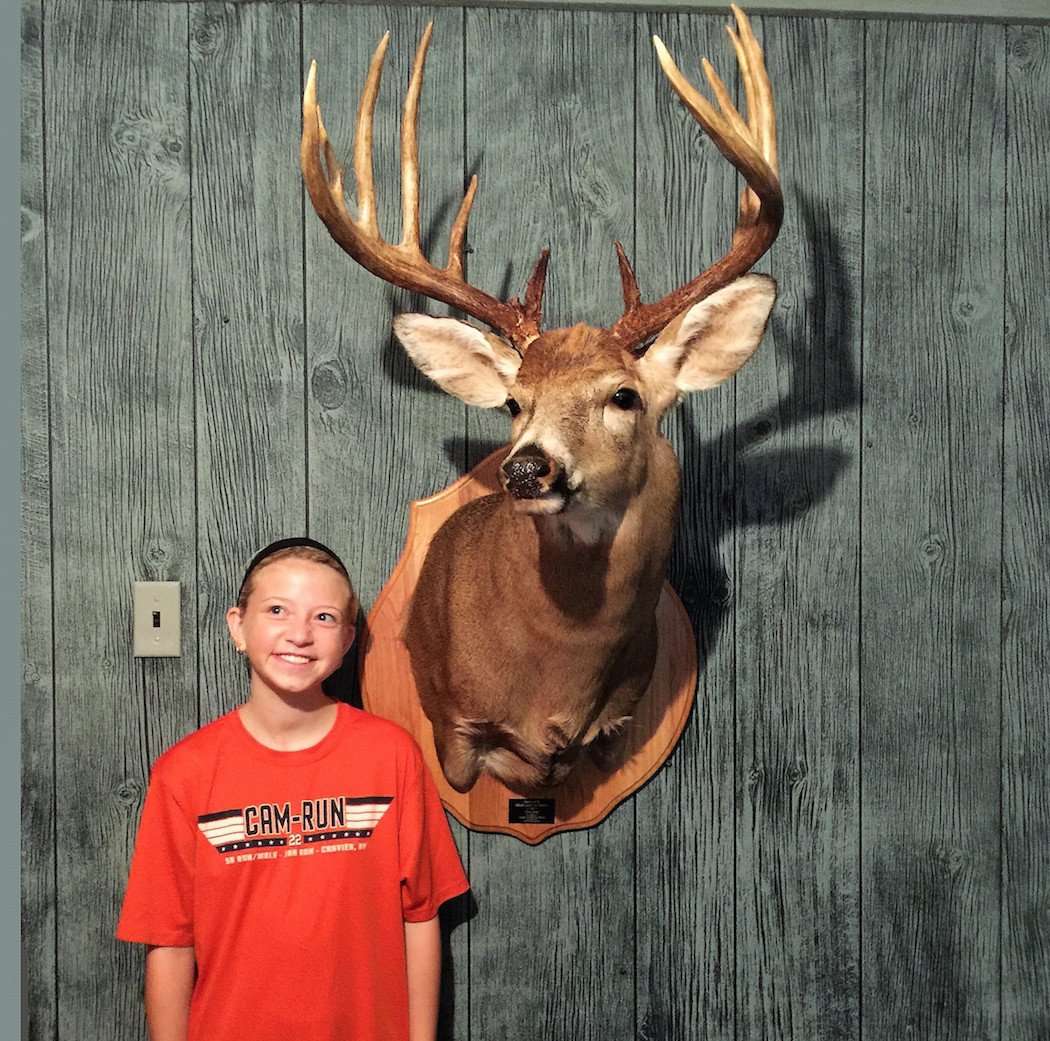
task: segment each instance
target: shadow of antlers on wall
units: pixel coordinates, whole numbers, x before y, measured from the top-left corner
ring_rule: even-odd
[[[738,422],[735,428],[706,443],[697,439],[687,400],[679,455],[683,472],[681,515],[668,575],[687,610],[698,636],[701,668],[716,647],[734,593],[718,549],[722,539],[736,528],[789,523],[832,494],[837,481],[850,465],[850,455],[839,448],[820,445],[802,448],[757,447],[775,433],[838,413],[854,412],[862,402],[850,348],[856,332],[856,308],[842,247],[826,214],[797,189],[793,205],[801,215],[807,260],[805,309],[785,317],[773,308],[771,339],[782,346],[790,380],[788,393],[763,412]],[[719,470],[712,457],[725,437],[735,446],[735,469],[728,487],[704,487],[701,482],[704,473],[718,479]],[[746,367],[736,379],[746,381],[750,372]],[[812,360],[819,350],[825,352],[814,367]],[[773,350],[773,343],[767,342],[761,350]]]

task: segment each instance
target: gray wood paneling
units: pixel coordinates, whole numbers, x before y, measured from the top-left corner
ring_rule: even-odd
[[[23,6],[21,49],[22,70],[21,187],[22,490],[21,507],[22,568],[22,613],[21,652],[24,677],[22,699],[22,818],[21,873],[24,1030],[32,1037],[48,1038],[54,1034],[56,1016],[55,965],[55,880],[54,789],[54,708],[49,413],[43,142],[45,102],[42,79],[43,21],[40,1],[30,0]]]
[[[197,360],[196,378],[199,567],[200,585],[198,621],[201,637],[201,718],[208,722],[245,699],[244,672],[231,647],[223,615],[235,596],[243,567],[258,548],[274,539],[305,532],[306,493],[301,202],[298,169],[300,44],[298,12],[291,6],[267,4],[250,5],[194,4],[189,6],[189,62],[192,134],[193,310]]]
[[[739,1035],[799,1041],[857,1038],[860,958],[858,754],[859,403],[862,155],[863,151],[863,26],[855,22],[763,18],[766,56],[776,94],[786,207],[785,224],[764,267],[778,280],[779,293],[765,342],[735,382],[737,409],[736,532],[737,877],[737,982]]]
[[[999,1023],[999,625],[1001,490],[1003,280],[1004,60],[1001,30],[987,27],[881,23],[868,25],[865,248],[862,579],[863,1029],[870,1041],[912,1033],[931,1040],[997,1038]]]
[[[1045,365],[1050,44],[1046,29],[776,17],[761,25],[777,92],[788,219],[768,262],[781,294],[765,344],[732,386],[689,399],[666,422],[685,469],[682,521],[670,572],[698,630],[702,675],[694,718],[666,769],[594,831],[558,836],[537,848],[455,829],[475,887],[477,914],[454,910],[442,1038],[847,1039],[1042,1041],[1048,1032],[1050,926],[1047,670]],[[507,437],[506,416],[463,407],[422,380],[388,332],[394,311],[442,308],[383,286],[340,252],[303,199],[297,162],[302,72],[316,55],[326,122],[344,159],[367,58],[383,29],[393,33],[375,134],[381,210],[388,233],[397,235],[396,127],[410,59],[424,21],[437,16],[422,116],[423,224],[438,262],[468,173],[480,173],[469,273],[490,292],[519,292],[542,245],[553,246],[547,322],[610,322],[620,311],[613,238],[629,245],[647,298],[683,281],[724,248],[735,209],[734,175],[658,79],[649,36],[659,31],[691,74],[701,53],[731,71],[721,14],[638,15],[298,3],[168,3],[161,0],[26,0],[23,10],[23,517],[25,604],[23,912],[28,1037],[142,1038],[141,951],[111,941],[150,761],[180,736],[243,698],[243,679],[221,621],[245,559],[263,540],[306,528],[345,555],[368,608],[402,550],[409,500],[434,492]],[[184,583],[183,658],[141,661],[130,657],[130,582],[171,578]]]
[[[688,397],[664,422],[665,432],[674,444],[682,466],[682,507],[669,575],[690,616],[698,638],[699,686],[692,718],[672,759],[634,799],[637,813],[637,1036],[652,1041],[685,1038],[732,1039],[735,1035],[734,812],[734,669],[731,604],[733,583],[732,542],[733,388],[724,387]],[[654,15],[637,18],[637,73],[636,268],[644,299],[654,299],[685,282],[719,256],[728,243],[736,213],[736,174],[681,105],[659,70],[650,37],[659,35],[683,69],[696,70],[699,56],[709,56],[732,84],[734,62],[720,16]]]
[[[443,393],[417,371],[391,333],[391,316],[408,310],[448,315],[448,308],[386,285],[357,265],[332,240],[306,198],[305,249],[309,449],[309,530],[343,555],[367,610],[392,570],[404,544],[410,502],[438,491],[465,471],[464,405]],[[319,97],[327,130],[347,173],[348,195],[356,192],[350,164],[356,106],[372,51],[385,31],[392,33],[375,117],[374,164],[381,227],[390,241],[400,240],[399,126],[414,51],[428,19],[435,22],[422,93],[419,126],[421,180],[420,213],[425,248],[434,264],[445,263],[449,230],[463,191],[463,12],[412,7],[380,7],[351,10],[309,7],[304,8],[304,73],[312,58],[318,60]],[[452,927],[443,978],[442,1038],[468,1038],[468,923]],[[469,832],[451,821],[457,845],[469,871]]]
[[[1007,110],[1006,341],[1004,465],[1002,840],[1003,844],[1002,997],[1002,1038],[1014,1041],[1038,1041],[1050,1035],[1050,792],[1046,783],[1050,746],[1050,708],[1046,696],[1050,662],[1050,556],[1044,501],[1050,480],[1047,403],[1050,392],[1050,369],[1045,354],[1050,312],[1046,288],[1050,283],[1047,231],[1050,221],[1045,172],[1050,168],[1050,29],[1010,29],[1007,36]]]
[[[407,310],[447,315],[447,308],[390,286],[358,266],[332,239],[306,198],[306,306],[309,354],[311,529],[345,553],[365,604],[370,605],[392,570],[405,541],[409,502],[440,490],[463,471],[463,406],[419,374],[391,333],[391,317]],[[448,232],[463,192],[463,63],[462,12],[412,7],[363,7],[348,11],[330,6],[304,9],[304,76],[312,57],[318,61],[318,91],[325,125],[346,171],[349,197],[355,192],[350,162],[356,107],[372,52],[386,29],[392,33],[375,118],[375,177],[381,227],[388,241],[400,241],[401,224],[398,134],[414,51],[428,19],[435,22],[420,110],[421,225],[432,262],[445,263]]]
[[[633,20],[628,16],[467,10],[466,29],[467,164],[480,175],[469,276],[483,288],[506,295],[520,292],[542,247],[552,248],[544,322],[550,328],[573,321],[610,322],[620,311],[613,239],[631,234],[633,166]],[[628,1037],[634,1027],[634,942],[633,809],[621,805],[597,830],[559,835],[532,850],[504,836],[471,836],[471,878],[480,911],[472,926],[470,955],[471,1037],[514,1037],[523,1031],[555,1041],[584,1036]],[[472,459],[506,440],[509,422],[505,414],[469,410],[469,440]]]
[[[141,996],[126,981],[136,978],[142,953],[112,938],[150,761],[196,722],[195,637],[192,626],[183,626],[183,658],[136,660],[130,657],[131,582],[179,578],[187,606],[194,597],[194,481],[190,296],[186,83],[186,10],[167,6],[49,0],[45,10],[46,156],[51,367],[56,727],[57,942],[58,1034],[65,1037],[141,1037]]]

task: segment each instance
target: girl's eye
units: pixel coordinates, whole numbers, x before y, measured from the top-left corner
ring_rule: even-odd
[[[629,410],[637,407],[640,401],[638,393],[632,389],[627,387],[623,387],[616,391],[610,401],[619,408],[625,410]]]
[[[321,612],[318,616],[318,620],[325,622],[335,622],[336,620],[335,616],[327,612]]]
[[[521,410],[520,406],[514,398],[508,397],[505,403],[508,410],[511,416],[515,417],[519,414]]]
[[[279,605],[271,605],[268,609],[269,614],[278,614],[282,612],[283,608]]]

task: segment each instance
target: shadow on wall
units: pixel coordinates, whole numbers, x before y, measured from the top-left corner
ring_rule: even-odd
[[[776,342],[784,345],[790,376],[790,391],[773,406],[705,443],[694,435],[687,404],[683,419],[683,437],[679,454],[683,472],[681,517],[669,567],[669,578],[686,608],[698,638],[700,669],[715,649],[734,594],[720,558],[719,543],[736,527],[781,524],[800,516],[829,495],[851,459],[839,448],[820,446],[760,451],[751,448],[776,433],[812,420],[857,409],[862,401],[849,348],[855,333],[855,306],[842,249],[834,234],[827,213],[814,207],[803,191],[797,190],[795,205],[801,214],[808,260],[806,309],[782,319],[775,306],[771,318]],[[720,469],[721,446],[726,438],[735,448],[735,474]],[[703,486],[704,476],[715,482],[727,478],[727,485]],[[819,361],[806,363],[820,351]],[[768,341],[760,350],[773,349]],[[747,367],[738,378],[747,379]]]

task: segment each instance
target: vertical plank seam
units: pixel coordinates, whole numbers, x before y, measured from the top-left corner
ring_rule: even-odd
[[[44,334],[45,371],[46,375],[45,412],[47,436],[49,566],[51,641],[51,822],[51,878],[54,906],[52,942],[54,961],[52,1023],[54,1040],[59,1041],[59,952],[58,929],[59,913],[57,816],[58,812],[57,783],[57,697],[55,553],[54,520],[54,487],[52,401],[52,368],[50,326],[49,272],[48,193],[46,61],[46,0],[38,0],[40,27],[40,54],[38,72],[40,82],[41,196],[43,251]]]
[[[863,1041],[864,989],[864,781],[863,761],[864,679],[863,659],[864,631],[863,627],[864,525],[865,396],[864,389],[865,362],[866,218],[867,184],[867,119],[868,111],[867,72],[869,19],[863,19],[861,35],[861,132],[860,253],[859,305],[860,309],[858,382],[859,386],[859,442],[857,516],[857,674],[858,707],[857,716],[857,808],[858,816],[857,845],[858,924],[857,1041]]]
[[[461,184],[465,186],[469,167],[468,144],[468,103],[467,62],[468,11],[466,7],[461,7],[461,112],[462,126],[461,149]],[[472,973],[473,967],[472,948],[473,916],[468,913],[464,924],[466,929],[466,1033],[468,1041],[472,1041]],[[461,456],[458,462],[465,473],[470,457],[470,430],[469,409],[465,406],[461,409],[463,437]],[[471,876],[472,864],[472,830],[465,828],[468,880]],[[469,279],[472,253],[468,233],[464,246],[464,266]],[[453,990],[453,1007],[455,1004],[455,994]]]
[[[302,310],[301,342],[303,371],[303,429],[304,477],[304,533],[309,536],[311,532],[309,454],[310,423],[309,418],[309,372],[308,359],[309,355],[307,313],[308,302],[307,279],[305,188],[301,176],[299,182],[300,208],[301,306]],[[305,67],[304,51],[305,45],[303,2],[298,2],[298,30],[299,74],[296,97],[303,87]],[[303,130],[303,118],[300,110],[300,135]]]
[[[309,383],[309,345],[306,320],[307,294],[306,265],[306,227],[305,192],[301,176],[299,180],[300,208],[300,229],[301,237],[300,250],[302,261],[302,309],[303,317],[301,337],[303,384],[303,442],[304,464],[304,530],[307,535],[311,534],[310,515],[310,462]],[[303,88],[304,78],[304,17],[303,2],[298,3],[299,55],[299,76],[296,94]],[[302,133],[302,116],[300,112],[300,133]]]
[[[738,704],[739,694],[738,675],[739,655],[737,622],[740,596],[740,547],[741,507],[738,480],[738,437],[739,431],[738,384],[735,375],[732,381],[732,459],[731,474],[733,511],[732,544],[733,576],[732,581],[734,591],[731,616],[732,634],[732,779],[733,864],[733,1041],[739,1041],[740,995],[739,915],[740,911],[739,890],[739,833],[740,829],[739,722]],[[734,98],[739,110],[740,90],[739,63],[735,63],[733,72],[734,82]],[[735,209],[736,183],[734,178],[732,194]]]
[[[192,410],[193,422],[193,488],[194,602],[196,722],[199,729],[202,718],[202,701],[201,678],[202,672],[201,649],[202,638],[200,582],[200,548],[201,542],[199,496],[200,491],[198,374],[199,368],[196,311],[196,285],[194,219],[194,164],[193,160],[192,49],[191,45],[192,7],[187,3],[186,10],[186,127],[188,138],[186,150],[189,180],[188,209],[190,268],[190,314]]]
[[[640,27],[642,15],[636,12],[632,17],[632,97],[633,101],[632,138],[631,254],[637,264],[638,257],[637,244],[638,153],[638,109],[639,105],[638,58]],[[635,869],[632,881],[632,925],[633,947],[633,1006],[632,1015],[633,1031],[636,1037],[640,1036],[639,1012],[638,897],[639,859],[638,824],[638,805],[636,799],[631,799],[633,858]]]
[[[1000,514],[999,677],[999,883],[998,990],[998,1036],[1003,1040],[1003,935],[1006,918],[1004,906],[1006,889],[1005,880],[1004,804],[1005,800],[1004,720],[1005,716],[1005,619],[1006,569],[1005,548],[1006,432],[1009,257],[1010,121],[1009,26],[1004,24],[1002,40],[1004,61],[1003,66],[1003,172],[1002,242],[1004,246],[1003,259],[1001,411],[1000,476]]]

